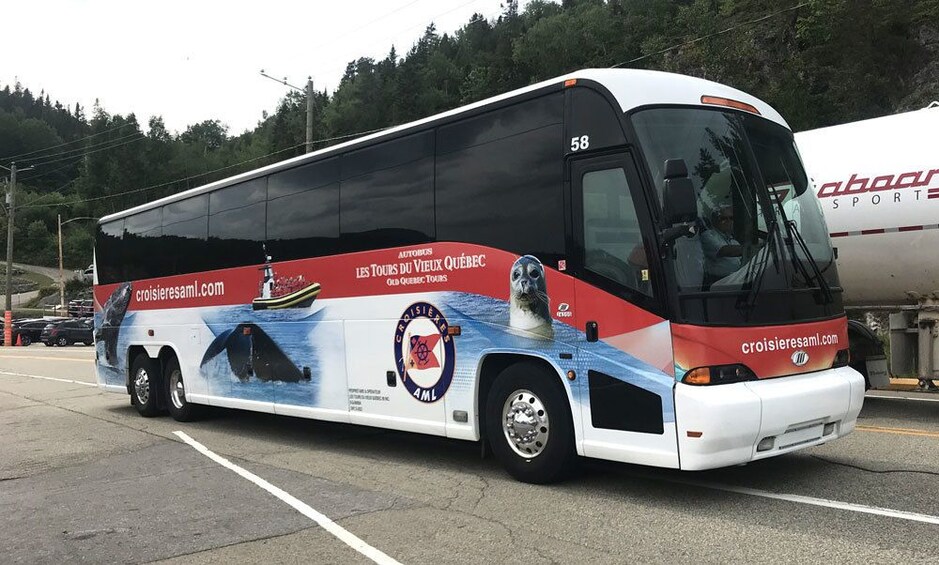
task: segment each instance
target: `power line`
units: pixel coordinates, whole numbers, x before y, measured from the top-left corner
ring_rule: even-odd
[[[20,208],[41,207],[51,207],[64,206],[118,197],[164,187],[177,183],[184,182],[266,158],[305,146],[305,142],[278,151],[206,172],[158,184],[108,195],[66,202],[45,204],[31,204],[20,206]],[[363,136],[382,131],[389,128],[380,128],[339,136],[314,140],[313,143],[323,143]]]
[[[6,161],[7,160],[13,160],[22,157],[46,151],[67,145],[81,142],[128,126],[132,125],[130,122],[104,131],[71,141],[24,153],[0,158],[0,160]]]
[[[776,11],[753,20],[742,22],[726,29],[703,36],[650,53],[624,62],[613,65],[609,68],[616,68],[624,65],[628,65],[653,56],[665,53],[669,51],[699,42],[716,36],[721,35],[745,26],[756,24],[781,14],[796,10],[809,4],[807,2],[803,2],[794,6]]]
[[[405,9],[423,0],[413,0],[409,3],[394,9],[353,29],[347,30],[342,32],[328,40],[316,45],[311,48],[314,50],[323,46],[332,44],[335,41],[341,39],[346,36],[366,28],[371,25]]]
[[[125,142],[100,148],[100,149],[89,151],[80,155],[73,155],[38,163],[32,165],[38,167],[70,159],[83,158],[89,155],[109,150],[142,140],[147,138],[142,134],[138,134],[135,138]]]
[[[17,162],[23,162],[38,161],[49,158],[57,157],[63,155],[79,153],[105,145],[134,137],[143,133],[136,131],[135,132],[118,138],[97,143],[84,147],[79,147],[57,153],[22,159],[18,159]]]

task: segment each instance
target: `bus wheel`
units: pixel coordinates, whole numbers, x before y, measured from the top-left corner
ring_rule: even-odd
[[[503,370],[494,383],[486,402],[486,428],[493,453],[510,475],[522,482],[542,484],[563,480],[570,474],[576,461],[572,420],[566,395],[557,377],[530,363],[518,363]]]
[[[131,402],[142,416],[151,417],[159,413],[157,398],[158,384],[158,371],[156,363],[144,354],[140,354],[133,361],[131,373]]]
[[[200,406],[189,403],[186,398],[186,391],[182,373],[177,359],[174,357],[168,362],[164,378],[164,382],[166,385],[167,406],[170,414],[175,420],[183,422],[193,421],[200,416]]]

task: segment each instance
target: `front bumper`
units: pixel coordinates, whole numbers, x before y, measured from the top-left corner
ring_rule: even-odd
[[[717,386],[695,386],[678,383],[675,389],[675,408],[677,424],[680,467],[686,470],[702,470],[745,463],[821,444],[849,433],[854,429],[863,401],[865,386],[863,377],[849,366],[806,374]],[[772,447],[757,450],[762,439],[773,437]]]

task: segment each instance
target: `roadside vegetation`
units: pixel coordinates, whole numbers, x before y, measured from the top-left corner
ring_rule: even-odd
[[[797,131],[879,116],[925,106],[939,94],[939,1],[792,0],[785,5],[747,0],[565,0],[559,3],[535,0],[520,11],[515,0],[508,0],[500,17],[490,21],[476,14],[454,34],[440,34],[432,24],[406,53],[392,48],[384,59],[360,58],[350,62],[336,91],[314,94],[314,136],[320,149],[340,138],[409,121],[580,68],[615,66],[678,72],[727,83],[772,103]],[[14,237],[16,260],[50,266],[57,264],[57,218],[97,217],[302,153],[305,133],[305,98],[296,92],[287,95],[272,114],[264,113],[253,130],[232,135],[222,119],[207,119],[180,132],[168,131],[160,116],[117,115],[98,105],[88,108],[52,100],[52,94],[17,83],[0,87],[0,163],[36,167],[20,176]],[[84,268],[91,261],[95,222],[77,221],[64,226],[63,258],[68,269]],[[6,216],[0,217],[0,247],[6,243]]]

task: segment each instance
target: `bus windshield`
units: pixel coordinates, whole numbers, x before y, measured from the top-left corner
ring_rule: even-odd
[[[713,109],[661,108],[637,111],[631,118],[661,200],[665,160],[684,159],[697,194],[698,214],[696,235],[676,241],[667,257],[676,282],[681,320],[690,323],[713,324],[765,324],[831,317],[841,312],[840,292],[834,258],[822,212],[799,159],[791,133],[782,126],[750,114]]]

